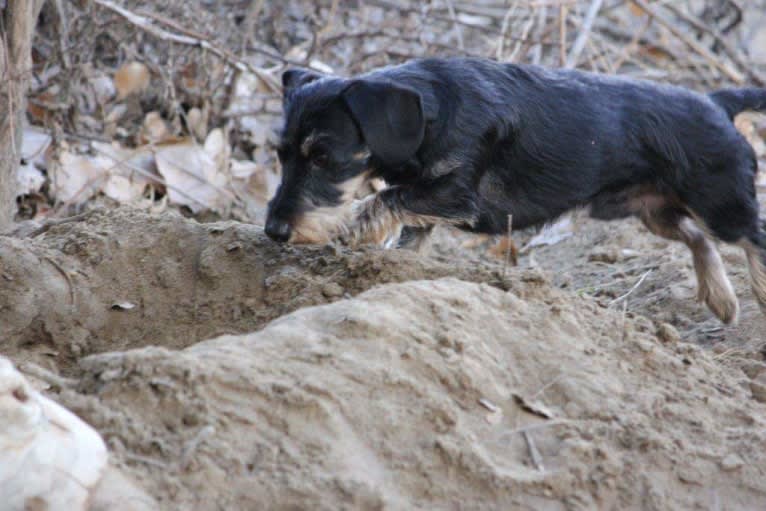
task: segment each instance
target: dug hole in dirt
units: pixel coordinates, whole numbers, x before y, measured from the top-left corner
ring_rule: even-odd
[[[763,385],[747,377],[762,375],[763,361],[751,360],[747,373],[722,363],[715,353],[679,340],[675,328],[554,286],[557,276],[538,269],[509,268],[436,250],[434,255],[368,249],[356,252],[334,247],[285,247],[269,242],[258,227],[232,222],[201,224],[169,213],[159,216],[123,209],[91,212],[68,222],[0,239],[0,310],[5,353],[49,396],[91,424],[105,439],[114,465],[148,495],[141,503],[154,509],[759,509],[766,500],[766,411]],[[128,509],[133,497],[115,494],[111,509]]]

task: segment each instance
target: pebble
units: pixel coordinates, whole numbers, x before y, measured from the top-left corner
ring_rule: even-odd
[[[722,469],[726,471],[730,471],[738,469],[744,465],[744,461],[738,454],[732,453],[723,458],[723,459],[720,463]]]
[[[323,296],[330,298],[335,298],[343,296],[345,290],[341,285],[335,282],[331,282],[324,285],[321,291]]]
[[[618,261],[620,257],[620,253],[615,249],[611,249],[597,248],[589,254],[588,261],[593,262],[601,262],[610,264],[614,264]]]
[[[676,328],[672,325],[668,323],[661,323],[657,329],[656,335],[661,342],[667,344],[676,344],[680,342],[681,338],[679,333]]]
[[[757,379],[762,374],[766,374],[766,364],[756,361],[745,361],[741,366],[742,371],[751,379]]]
[[[766,385],[757,381],[750,381],[750,388],[753,398],[757,401],[762,403],[766,403]]]

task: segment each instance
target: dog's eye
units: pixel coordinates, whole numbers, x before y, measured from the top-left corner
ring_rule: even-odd
[[[311,154],[311,161],[313,165],[319,168],[326,168],[329,162],[329,157],[327,153],[319,151],[317,151]]]

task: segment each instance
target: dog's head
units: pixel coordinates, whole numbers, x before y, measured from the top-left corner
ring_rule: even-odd
[[[269,206],[265,231],[273,240],[300,243],[324,243],[342,232],[351,204],[359,191],[379,169],[403,164],[413,156],[422,142],[425,125],[420,95],[414,90],[388,82],[366,79],[346,79],[322,76],[306,70],[289,70],[283,74],[285,122],[278,151],[282,169],[282,181]]]

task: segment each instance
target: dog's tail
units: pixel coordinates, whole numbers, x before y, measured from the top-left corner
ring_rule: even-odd
[[[738,88],[736,89],[723,89],[710,94],[710,98],[726,112],[729,118],[733,120],[736,115],[744,111],[766,111],[766,88]]]

